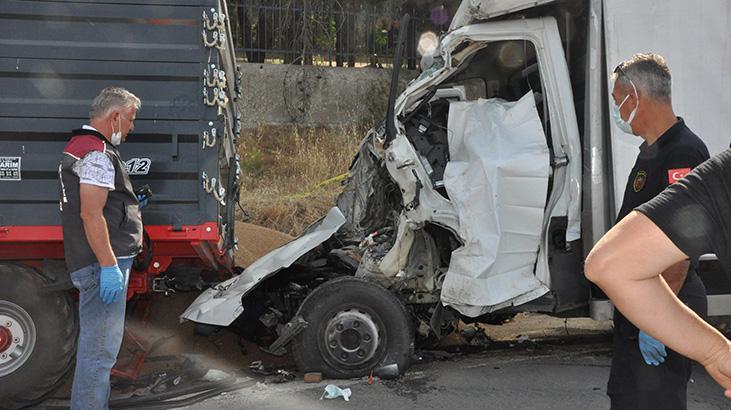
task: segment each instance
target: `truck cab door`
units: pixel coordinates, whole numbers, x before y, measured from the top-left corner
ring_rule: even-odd
[[[553,289],[554,278],[549,269],[549,227],[562,220],[564,245],[574,243],[580,238],[580,206],[581,156],[579,136],[568,69],[556,23],[553,18],[510,20],[464,26],[443,37],[439,51],[446,66],[410,84],[396,103],[396,115],[407,114],[427,89],[439,88],[442,83],[451,87],[460,72],[493,73],[481,74],[487,86],[486,99],[456,103],[450,108],[451,122],[448,129],[454,138],[458,131],[465,139],[450,141],[450,159],[455,183],[449,195],[451,211],[458,215],[459,224],[451,227],[448,218],[436,222],[454,229],[464,242],[464,246],[455,250],[442,289],[442,302],[471,317],[536,300]],[[503,69],[494,69],[489,62],[490,49],[510,42],[524,44],[534,49],[535,59],[511,70],[512,75],[531,76],[530,82],[520,78],[518,83],[529,88],[516,91],[507,99],[508,104],[525,105],[520,113],[538,112],[540,139],[521,137],[504,128],[520,125],[506,120],[493,129],[474,125],[485,121],[484,112],[473,107],[486,101],[506,100],[503,89],[512,89]],[[432,187],[437,181],[428,184],[428,172],[417,166],[413,173],[421,180],[422,189],[409,189],[407,181],[412,177],[394,167],[391,174],[404,189],[404,202],[409,203],[411,195],[419,195],[420,208],[406,213],[409,220],[429,219],[429,205],[439,203]],[[402,135],[394,140],[392,151],[397,163],[403,163],[408,149],[398,147],[407,141]],[[477,169],[476,175],[489,175],[484,181],[494,189],[489,192],[474,192],[480,184],[470,173]],[[572,270],[570,281],[584,281],[580,268]],[[479,132],[493,133],[482,141],[466,134]],[[461,142],[473,146],[460,151]],[[447,172],[443,184],[450,190]],[[487,215],[480,207],[489,207],[491,214]],[[474,49],[474,55],[464,55]]]

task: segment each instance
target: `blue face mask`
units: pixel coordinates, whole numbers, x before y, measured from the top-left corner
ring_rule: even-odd
[[[612,116],[614,120],[616,125],[624,132],[629,134],[633,134],[631,124],[635,116],[639,106],[639,97],[635,86],[632,81],[628,79],[633,88],[635,94],[637,98],[637,105],[632,111],[627,121],[623,120],[621,116],[620,110],[622,106],[627,100],[629,98],[629,94],[625,97],[619,105],[612,104]]]

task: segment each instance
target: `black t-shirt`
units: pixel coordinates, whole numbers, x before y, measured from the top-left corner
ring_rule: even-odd
[[[640,152],[628,179],[617,221],[621,220],[635,208],[655,197],[669,185],[677,181],[710,157],[704,142],[686,126],[681,117],[678,121],[650,146],[645,141],[640,147]]]
[[[670,186],[659,195],[650,201],[637,207],[637,211],[642,213],[655,223],[681,251],[691,258],[697,258],[704,253],[715,253],[725,270],[731,270],[731,148],[713,157],[696,168],[682,180]]]
[[[649,201],[665,190],[670,185],[680,180],[693,169],[709,158],[709,154],[704,142],[686,126],[681,117],[677,122],[663,134],[651,145],[644,143],[640,147],[640,152],[628,179],[621,208],[617,220],[621,220],[635,208]],[[691,259],[691,266],[684,284],[678,296],[688,304],[689,299],[705,297],[705,292],[694,268],[697,260]],[[615,311],[615,326],[624,337],[636,337],[637,329],[619,312]]]

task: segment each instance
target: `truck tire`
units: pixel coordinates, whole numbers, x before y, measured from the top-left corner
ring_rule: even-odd
[[[0,264],[0,402],[3,408],[20,408],[30,406],[41,401],[58,388],[64,382],[64,377],[74,363],[78,330],[78,318],[70,298],[66,292],[43,292],[46,282],[40,274],[26,267],[12,264]]]
[[[292,341],[294,359],[300,372],[321,372],[326,378],[352,378],[367,375],[372,370],[386,365],[397,364],[400,373],[406,370],[413,354],[414,344],[414,334],[412,322],[403,304],[391,293],[380,285],[353,277],[342,277],[325,283],[314,290],[304,301],[297,312],[309,325]]]

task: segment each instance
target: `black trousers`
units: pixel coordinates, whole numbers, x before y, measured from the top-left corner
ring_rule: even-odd
[[[683,410],[687,408],[687,383],[690,378],[692,361],[666,347],[667,355],[664,363],[657,366],[647,365],[641,355],[636,331],[630,332],[615,325],[614,334],[614,349],[607,392],[611,400],[611,409],[624,410],[636,409],[647,410],[655,409],[670,410]],[[693,274],[685,283],[679,296],[690,308],[703,317],[707,315],[707,303],[704,286],[697,275]]]

